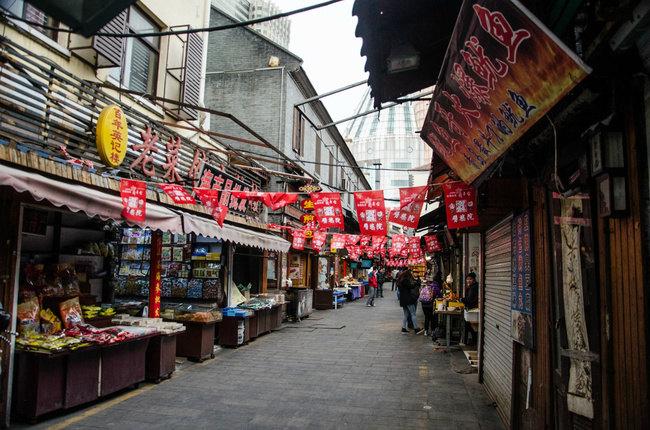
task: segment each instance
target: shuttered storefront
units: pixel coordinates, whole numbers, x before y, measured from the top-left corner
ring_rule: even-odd
[[[511,326],[511,235],[511,216],[487,231],[485,243],[485,263],[484,310],[482,372],[483,381],[488,392],[497,404],[497,409],[504,422],[509,424],[511,411],[512,351]]]

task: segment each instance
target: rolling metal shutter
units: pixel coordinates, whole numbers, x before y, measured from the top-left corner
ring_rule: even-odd
[[[512,357],[511,320],[511,247],[511,225],[512,217],[508,217],[492,228],[486,233],[485,248],[484,324],[483,331],[483,381],[487,390],[496,403],[498,412],[506,425],[510,426],[512,379]]]

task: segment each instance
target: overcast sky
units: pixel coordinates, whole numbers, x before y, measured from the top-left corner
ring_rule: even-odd
[[[291,16],[291,35],[290,50],[304,60],[303,66],[316,90],[321,94],[368,78],[364,71],[365,57],[360,57],[361,39],[354,36],[357,20],[352,14],[353,0],[344,1],[303,13]],[[363,85],[322,100],[335,121],[354,114],[367,86]],[[273,0],[275,4],[285,12],[321,2],[324,0]],[[339,124],[339,129],[344,136],[349,123]]]

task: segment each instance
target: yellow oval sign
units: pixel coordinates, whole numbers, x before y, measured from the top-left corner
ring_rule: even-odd
[[[96,144],[99,155],[104,164],[110,167],[117,167],[122,163],[125,157],[128,143],[128,131],[126,118],[120,107],[116,105],[109,105],[103,109],[99,116],[96,129]]]

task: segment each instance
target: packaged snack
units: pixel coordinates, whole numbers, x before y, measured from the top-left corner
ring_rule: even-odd
[[[161,260],[164,261],[171,261],[172,259],[172,249],[171,247],[163,246],[162,249]]]
[[[203,279],[193,279],[188,281],[188,286],[187,297],[192,298],[201,299],[203,295]]]
[[[181,247],[174,247],[173,250],[173,261],[182,262],[184,259],[184,255],[183,248]]]
[[[62,329],[62,324],[59,318],[49,309],[41,309],[40,313],[42,332],[46,334],[52,334],[60,332]]]
[[[40,306],[38,298],[34,297],[18,305],[17,309],[18,327],[18,333],[22,334],[35,333],[39,333],[39,314]]]
[[[59,308],[60,312],[63,322],[65,329],[70,328],[83,323],[83,319],[82,310],[79,301],[78,297],[75,297],[59,304]]]

